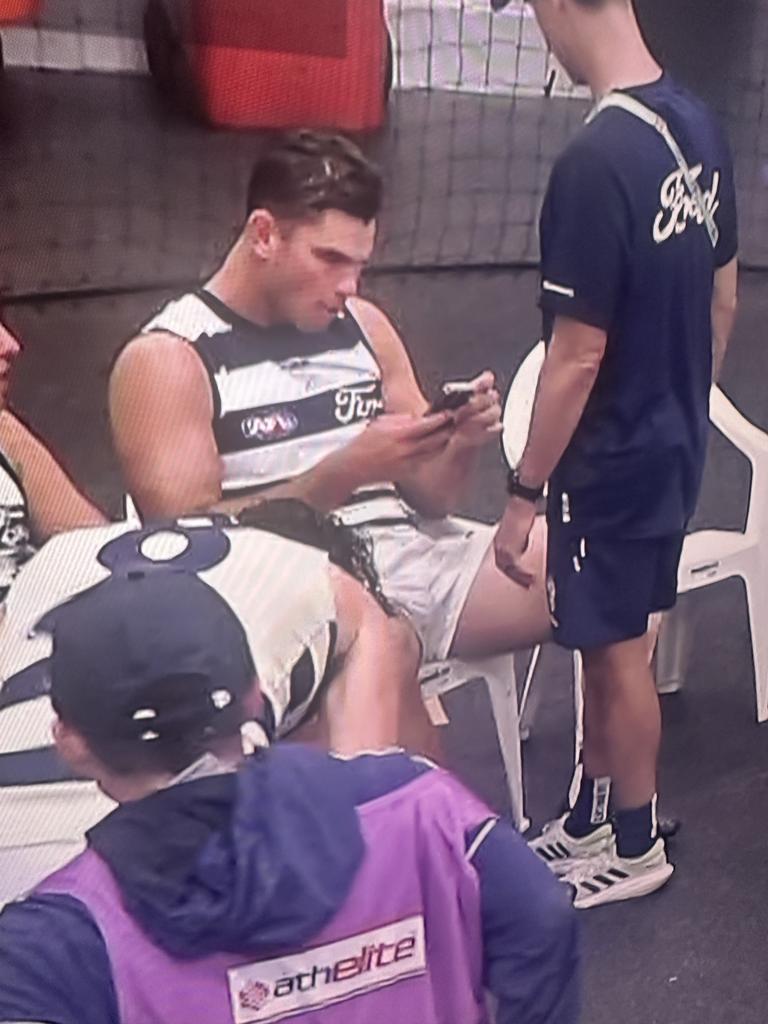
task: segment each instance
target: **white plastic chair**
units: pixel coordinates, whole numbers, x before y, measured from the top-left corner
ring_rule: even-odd
[[[546,351],[544,342],[540,341],[530,350],[521,363],[510,384],[504,401],[503,416],[502,447],[507,464],[511,468],[516,467],[520,461],[528,436],[538,382]]]
[[[718,386],[713,386],[710,393],[710,419],[714,425],[750,462],[751,478],[745,531],[707,529],[695,532],[686,538],[678,576],[678,593],[683,594],[734,576],[742,577],[745,587],[750,628],[756,695],[757,721],[768,721],[768,435],[746,419]],[[676,616],[662,629],[657,656],[657,683],[660,690],[667,691],[679,688],[683,679],[687,634],[685,616]]]
[[[514,657],[511,653],[495,657],[468,661],[457,659],[427,663],[423,666],[420,677],[423,698],[438,697],[475,679],[484,678],[486,682],[497,732],[507,783],[514,824],[521,831],[525,831],[529,824],[525,814],[518,711],[518,701]]]

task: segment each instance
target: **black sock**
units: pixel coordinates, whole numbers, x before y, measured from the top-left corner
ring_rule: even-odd
[[[602,778],[595,780],[583,773],[577,799],[564,824],[565,831],[574,838],[583,838],[594,831],[608,820],[608,807],[610,792],[610,778]]]
[[[614,825],[616,833],[617,851],[620,857],[634,858],[642,856],[654,845],[658,836],[658,827],[656,815],[656,796],[652,801],[638,808],[633,809],[617,810],[614,815]]]

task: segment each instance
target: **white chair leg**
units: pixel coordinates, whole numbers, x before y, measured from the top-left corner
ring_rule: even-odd
[[[768,625],[766,621],[768,617],[768,566],[757,563],[751,576],[744,576],[751,637],[756,696],[756,710],[758,723],[768,720]]]
[[[661,695],[677,692],[682,688],[693,635],[693,602],[687,601],[683,596],[676,606],[664,614],[656,646],[655,665],[656,688]]]
[[[524,810],[524,796],[520,742],[517,690],[513,655],[506,655],[480,662],[477,667],[486,680],[508,785],[513,820],[519,831],[523,832],[530,826]]]
[[[533,686],[542,648],[538,644],[533,650],[527,667],[525,681],[519,705],[520,735],[522,742],[528,739],[533,727],[541,698],[541,688]]]

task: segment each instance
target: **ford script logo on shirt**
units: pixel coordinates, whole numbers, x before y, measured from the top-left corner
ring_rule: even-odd
[[[289,410],[285,409],[276,411],[271,413],[246,416],[241,423],[241,429],[244,437],[248,440],[271,441],[279,440],[289,436],[297,430],[299,426],[298,418]]]
[[[352,937],[276,959],[235,968],[228,972],[231,1003],[236,1024],[250,1024],[280,1021],[298,1014],[309,1014],[315,1010],[426,973],[425,930],[423,916],[417,915]]]
[[[699,226],[705,223],[705,210],[713,217],[720,205],[718,197],[720,182],[720,172],[714,171],[711,189],[703,192],[704,208],[702,209],[696,197],[691,194],[686,186],[682,170],[675,170],[663,181],[660,194],[661,210],[654,221],[653,234],[654,240],[660,244],[672,237],[684,233],[691,221],[695,221]],[[699,164],[691,168],[691,174],[694,180],[698,181],[704,166]]]
[[[367,420],[372,418],[383,409],[383,402],[377,393],[378,389],[378,381],[363,386],[339,388],[335,397],[335,415],[338,422],[344,425],[361,420]]]

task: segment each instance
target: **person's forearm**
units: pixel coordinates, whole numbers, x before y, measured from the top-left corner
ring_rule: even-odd
[[[433,457],[409,478],[396,481],[403,496],[416,511],[429,518],[440,518],[454,512],[466,488],[477,458],[478,447],[463,445],[451,441],[439,455]]]
[[[531,486],[543,485],[550,477],[571,440],[581,418],[598,374],[600,360],[591,355],[579,360],[559,348],[553,341],[542,368],[538,386],[527,444],[517,469],[522,483]]]
[[[321,513],[326,514],[341,506],[357,488],[369,482],[367,473],[363,472],[357,462],[348,456],[345,448],[326,457],[310,470],[274,487],[268,487],[254,495],[231,498],[224,497],[215,506],[217,511],[236,514],[244,509],[269,499],[290,498],[301,500]]]
[[[736,303],[725,305],[715,301],[712,307],[713,356],[712,379],[715,384],[719,379],[735,320],[736,310]]]

